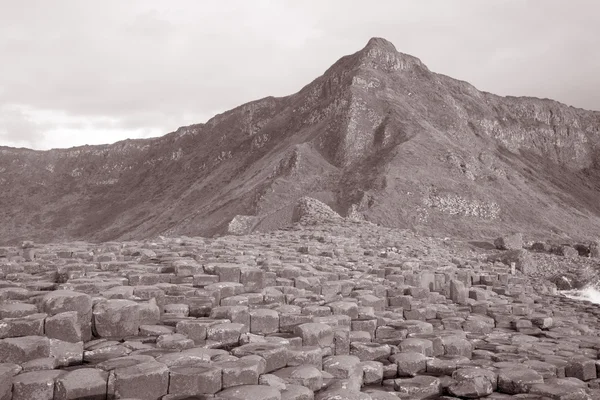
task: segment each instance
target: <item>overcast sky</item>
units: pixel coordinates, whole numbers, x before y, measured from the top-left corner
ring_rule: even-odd
[[[345,0],[204,0],[158,1],[0,0],[0,145],[41,149],[113,142],[122,139],[163,135],[187,124],[204,122],[215,114],[268,95],[281,96],[294,93],[322,73],[339,58],[363,48],[370,37],[383,37],[393,42],[398,50],[419,57],[431,70],[470,82],[480,89],[503,95],[527,95],[552,98],[577,107],[600,110],[600,5],[597,0],[379,0],[363,1]]]

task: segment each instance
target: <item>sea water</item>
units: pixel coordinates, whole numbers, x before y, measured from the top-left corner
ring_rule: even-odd
[[[600,305],[600,290],[598,290],[598,287],[588,286],[588,287],[578,290],[561,291],[562,294],[572,299],[581,300],[586,300]]]

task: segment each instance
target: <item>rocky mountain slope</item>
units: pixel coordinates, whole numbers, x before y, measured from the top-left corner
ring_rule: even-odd
[[[506,231],[524,231],[531,237],[552,235],[556,240],[583,239],[595,234],[600,226],[599,177],[600,113],[573,108],[549,99],[502,97],[479,91],[470,84],[431,72],[419,59],[398,52],[390,42],[375,38],[357,53],[342,58],[328,70],[293,96],[257,100],[219,115],[204,124],[188,126],[157,139],[129,140],[109,145],[45,151],[0,147],[0,243],[13,243],[27,238],[43,242],[83,238],[94,241],[139,239],[159,235],[212,235],[228,231],[268,230],[291,224],[297,200],[305,196],[319,199],[344,216],[350,215],[391,227],[411,228],[429,234],[471,237],[491,237]]]

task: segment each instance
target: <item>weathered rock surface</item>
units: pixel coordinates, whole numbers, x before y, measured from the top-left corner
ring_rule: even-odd
[[[301,222],[310,224],[314,224],[328,222],[333,222],[341,220],[341,216],[334,211],[327,205],[315,199],[308,197],[302,197],[298,202],[294,209],[292,220],[294,222]]]

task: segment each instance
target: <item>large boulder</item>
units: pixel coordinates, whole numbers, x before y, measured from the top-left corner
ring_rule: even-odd
[[[574,259],[578,257],[579,257],[579,252],[573,247],[569,245],[564,244],[562,245],[553,246],[552,251],[553,253],[567,258]]]
[[[18,375],[13,378],[12,400],[33,400],[54,399],[55,380],[64,373],[63,371],[57,370],[43,370],[39,371],[32,371],[23,373]]]
[[[523,369],[515,368],[504,368],[498,371],[498,391],[506,394],[515,395],[528,392],[532,387],[534,385],[539,384],[543,384],[544,382],[543,376],[537,372],[533,370],[522,368]]]
[[[549,244],[542,242],[534,242],[531,246],[531,250],[534,251],[539,252],[550,253],[552,250],[552,246]]]
[[[74,311],[70,311],[68,312],[60,313],[45,319],[44,328],[44,332],[47,337],[75,343],[82,341],[81,328],[80,324],[78,322],[78,314]]]
[[[135,398],[153,400],[161,399],[168,392],[169,378],[169,369],[164,364],[154,361],[149,361],[126,367],[120,368],[115,368],[110,374],[108,381],[107,398]]]
[[[138,303],[130,300],[118,299],[114,299],[97,303],[94,307],[93,311],[94,321],[94,329],[96,336],[103,337],[121,337],[133,335],[137,335],[141,325],[153,325],[158,323],[160,319],[160,310],[154,298],[146,303]]]
[[[50,342],[47,337],[37,336],[25,336],[27,337],[9,338],[0,340],[0,360],[4,363],[12,363],[19,364],[36,359],[42,358],[46,358],[50,356]]]
[[[495,389],[497,385],[497,376],[493,371],[482,368],[462,368],[455,371],[452,375],[454,382],[448,387],[448,391],[453,395],[462,398],[467,398],[471,399],[484,397],[490,395]]]
[[[106,397],[107,393],[107,389],[108,373],[99,369],[93,368],[83,368],[66,372],[55,380],[54,399],[59,400],[84,399],[101,399]]]
[[[591,244],[585,244],[579,243],[572,246],[577,251],[579,256],[582,257],[590,257],[591,249]]]
[[[0,400],[10,400],[12,397],[12,385],[13,377],[17,375],[21,371],[21,367],[19,365],[11,363],[0,363]]]
[[[559,273],[550,278],[550,281],[555,284],[558,290],[572,290],[579,289],[585,286],[586,282],[576,275],[571,273]]]
[[[62,313],[74,311],[77,313],[77,319],[81,333],[81,339],[88,342],[91,338],[92,310],[92,298],[88,294],[65,290],[56,290],[47,294],[42,298],[41,305],[42,310],[51,317]]]
[[[518,250],[523,248],[523,237],[521,233],[517,233],[508,235],[497,238],[494,242],[494,244],[498,250]]]

